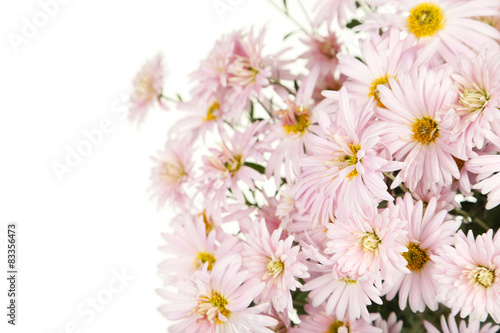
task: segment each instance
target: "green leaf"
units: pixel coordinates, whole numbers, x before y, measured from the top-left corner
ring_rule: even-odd
[[[355,19],[352,20],[352,21],[347,24],[346,25],[347,28],[351,29],[361,24],[361,22]]]
[[[257,164],[250,162],[245,162],[244,165],[249,167],[253,169],[262,174],[265,174],[265,167],[258,164]]]

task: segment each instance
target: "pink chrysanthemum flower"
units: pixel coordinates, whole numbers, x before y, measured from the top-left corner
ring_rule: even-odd
[[[208,97],[196,97],[191,102],[178,104],[178,108],[186,115],[175,124],[170,130],[170,134],[182,139],[184,141],[192,142],[199,138],[204,138],[205,133],[211,130],[216,126],[220,131],[224,120],[231,122],[233,120],[228,111],[230,107],[227,102],[225,96],[228,90],[221,88],[213,94]]]
[[[313,276],[301,289],[303,291],[311,291],[309,295],[312,307],[317,307],[321,304],[326,301],[325,312],[328,316],[333,314],[338,318],[344,318],[353,321],[361,317],[366,321],[370,321],[370,315],[366,307],[374,302],[381,305],[380,290],[374,285],[373,281],[366,276],[362,276],[357,278],[352,278],[347,275],[339,275],[334,262],[321,255],[317,248],[303,244],[303,251],[308,258],[318,262],[318,265],[310,266],[310,271],[317,272]]]
[[[275,319],[263,314],[268,306],[265,304],[249,307],[254,297],[260,293],[264,285],[256,280],[247,280],[248,272],[240,270],[241,266],[240,262],[231,257],[226,257],[223,261],[217,262],[210,273],[206,263],[203,270],[196,272],[192,281],[182,282],[177,286],[181,292],[177,295],[162,289],[157,292],[169,303],[159,307],[159,311],[168,319],[174,321],[182,320],[180,322],[169,327],[169,332],[218,333],[234,332],[243,333],[273,333],[269,328],[277,324]]]
[[[446,210],[436,211],[436,205],[437,201],[434,197],[427,206],[424,213],[422,200],[414,203],[410,194],[406,192],[404,199],[398,198],[396,204],[400,209],[400,216],[409,223],[404,227],[407,232],[403,239],[407,249],[402,255],[407,261],[407,267],[411,273],[407,274],[395,271],[391,283],[384,283],[383,292],[388,300],[392,300],[399,292],[399,307],[404,310],[408,302],[413,312],[423,312],[427,306],[430,310],[434,311],[438,309],[438,304],[436,298],[437,283],[432,275],[435,264],[431,257],[440,248],[445,245],[453,244],[453,236],[460,225],[460,221],[447,220],[447,214]]]
[[[481,328],[478,320],[470,322],[468,326],[464,320],[460,321],[460,326],[458,326],[454,316],[450,315],[447,322],[444,314],[441,318],[441,327],[443,333],[493,333],[497,332],[500,328],[500,326],[489,323],[485,324]],[[437,329],[433,325],[426,321],[425,320],[424,325],[428,333],[442,333]]]
[[[317,27],[324,21],[326,21],[329,27],[335,20],[341,26],[346,24],[348,17],[356,11],[356,4],[354,0],[317,0],[314,6],[315,17],[313,23],[313,25]]]
[[[472,172],[479,173],[476,179],[478,182],[472,187],[475,189],[481,190],[481,193],[485,195],[488,194],[488,201],[486,205],[486,209],[491,209],[500,204],[500,155],[481,155],[468,161],[469,168]]]
[[[290,331],[290,333],[323,333],[327,332],[346,333],[383,333],[382,329],[374,326],[372,322],[377,315],[370,315],[370,321],[367,321],[361,318],[353,321],[343,318],[339,319],[332,315],[327,315],[325,311],[325,303],[323,303],[318,307],[314,307],[308,304],[304,307],[308,315],[301,315],[300,317],[301,323]]]
[[[471,320],[485,321],[489,314],[494,321],[500,324],[500,231],[493,238],[493,230],[490,229],[487,233],[480,235],[475,239],[471,230],[467,236],[461,231],[456,234],[454,246],[445,246],[435,255],[430,257],[436,264],[434,272],[434,277],[439,284],[437,297],[439,301],[452,309],[452,315],[459,313],[462,318],[469,316]]]
[[[396,14],[376,13],[367,15],[362,26],[355,27],[359,29],[378,29],[384,27],[394,27],[407,32],[417,38],[420,44],[425,45],[422,51],[430,55],[436,52],[448,62],[455,62],[457,52],[462,52],[470,56],[474,55],[471,49],[480,50],[484,45],[495,46],[495,40],[500,40],[500,32],[488,24],[473,19],[474,16],[481,16],[498,15],[499,11],[498,4],[485,0],[458,0],[454,1],[446,0],[399,0],[390,2],[398,8]]]
[[[366,219],[359,216],[355,216],[345,220],[338,219],[328,225],[327,236],[330,240],[324,253],[332,255],[331,260],[336,263],[339,274],[347,275],[352,278],[365,275],[375,280],[381,280],[392,281],[392,275],[398,272],[404,274],[410,273],[406,266],[407,262],[400,253],[408,251],[403,244],[403,236],[407,233],[404,228],[408,221],[400,219],[398,207],[385,209],[380,212],[376,210],[370,210]]]
[[[137,121],[137,123],[142,123],[147,113],[148,109],[157,103],[162,108],[166,110],[167,108],[161,99],[165,74],[162,55],[158,54],[153,58],[145,63],[133,81],[133,90],[130,96],[130,104],[129,117],[130,121]]]
[[[390,77],[397,79],[400,72],[406,72],[410,70],[414,64],[416,59],[416,47],[414,46],[415,40],[411,36],[401,41],[400,31],[396,29],[391,29],[380,36],[378,34],[372,33],[370,40],[360,40],[360,49],[363,62],[350,55],[344,54],[339,54],[338,57],[340,62],[339,71],[348,78],[344,85],[352,97],[368,100],[373,97],[376,100],[379,107],[383,107],[380,98],[378,87],[380,85],[388,86]],[[425,62],[421,58],[419,62]]]
[[[263,141],[258,141],[258,137],[266,126],[266,122],[255,122],[244,132],[236,132],[230,139],[225,131],[220,133],[223,141],[220,145],[220,149],[210,148],[211,156],[203,156],[203,165],[201,169],[203,173],[197,180],[204,183],[201,191],[211,198],[226,205],[226,192],[229,188],[237,200],[244,203],[245,199],[243,193],[237,183],[240,181],[247,185],[251,190],[256,189],[253,180],[262,181],[263,177],[260,173],[244,163],[251,161],[258,162],[263,162],[263,152],[268,150],[267,142]]]
[[[421,200],[425,203],[429,203],[434,197],[437,201],[437,211],[445,210],[449,212],[455,208],[459,208],[460,206],[459,202],[456,199],[457,193],[456,188],[449,186],[439,186],[433,191],[430,190],[424,187],[424,184],[418,184],[416,188],[411,192],[415,200]]]
[[[392,185],[393,189],[403,181],[408,188],[412,191],[420,184],[433,192],[437,192],[437,186],[449,186],[452,182],[453,177],[459,178],[460,174],[452,153],[458,156],[457,149],[451,142],[451,137],[455,119],[455,112],[448,107],[457,101],[458,97],[453,88],[453,84],[446,70],[434,71],[428,70],[424,67],[409,74],[401,74],[397,80],[392,78],[388,79],[391,89],[384,86],[379,86],[381,101],[388,108],[377,108],[380,120],[387,122],[391,131],[382,138],[398,161],[404,161],[405,165],[398,174]]]
[[[375,326],[381,328],[383,333],[401,333],[403,325],[403,321],[401,320],[398,321],[395,313],[393,311],[389,316],[387,320],[388,321],[384,320],[380,317],[375,320]]]
[[[300,246],[293,246],[294,237],[290,236],[283,240],[281,237],[282,229],[277,229],[270,235],[265,223],[262,221],[259,223],[255,223],[254,226],[246,236],[245,251],[243,262],[246,269],[250,272],[250,276],[266,283],[264,290],[258,299],[262,301],[270,300],[276,311],[281,312],[287,310],[290,314],[293,310],[292,299],[290,291],[295,291],[297,287],[301,287],[301,283],[297,281],[297,278],[305,278],[309,277],[306,266],[301,262],[303,259],[301,253],[299,256]]]
[[[167,202],[172,203],[174,202],[182,205],[187,199],[184,188],[184,186],[192,176],[193,161],[191,159],[192,155],[192,151],[191,147],[181,144],[173,139],[167,142],[164,150],[159,153],[158,157],[151,157],[155,164],[152,170],[150,179],[152,183],[150,190],[153,192],[152,197],[158,197],[158,207],[162,206]]]
[[[229,74],[228,82],[233,91],[229,99],[233,101],[237,105],[245,105],[254,92],[260,99],[262,89],[266,87],[271,83],[271,79],[286,79],[288,74],[283,67],[289,62],[280,60],[282,52],[274,55],[264,55],[263,51],[264,47],[265,29],[262,29],[256,36],[252,29],[240,39],[240,44],[234,50],[235,59],[228,68]]]
[[[305,58],[307,61],[307,68],[312,69],[317,66],[319,67],[322,73],[333,73],[337,67],[338,63],[337,55],[340,51],[340,44],[334,31],[328,28],[326,35],[314,34],[309,34],[307,39],[300,40],[307,46],[308,50],[301,55],[301,58]]]
[[[241,47],[239,42],[242,38],[242,31],[237,31],[227,35],[224,35],[221,39],[217,41],[214,47],[207,58],[202,61],[198,70],[191,74],[191,78],[199,83],[193,90],[193,95],[203,99],[219,90],[228,87],[229,83],[229,68],[235,59],[234,50]]]
[[[492,138],[494,135],[490,123],[500,121],[500,116],[498,110],[500,103],[500,51],[498,47],[494,49],[483,49],[476,57],[472,58],[461,55],[459,58],[458,74],[452,75],[459,93],[459,101],[454,107],[456,113],[460,120],[454,130],[456,136],[460,138],[466,151],[470,151],[474,146],[481,150],[484,146],[487,139],[492,139],[496,142],[500,142],[500,138]]]
[[[211,271],[216,261],[233,254],[239,254],[243,247],[238,237],[233,236],[227,237],[221,243],[217,242],[217,234],[215,230],[207,231],[207,227],[202,216],[196,218],[192,216],[182,215],[173,221],[174,233],[170,234],[163,233],[162,235],[168,245],[160,247],[160,250],[170,255],[170,257],[162,262],[159,266],[160,275],[170,282],[172,277],[175,279],[186,279],[191,277],[195,271],[199,270],[203,267],[205,263],[208,263],[207,270]]]
[[[310,155],[301,160],[302,174],[296,188],[296,198],[303,203],[303,209],[310,211],[315,222],[320,221],[324,224],[335,218],[335,211],[339,206],[346,211],[351,210],[363,215],[366,207],[374,208],[382,200],[392,201],[393,197],[387,192],[387,186],[384,181],[383,172],[396,170],[402,167],[401,163],[392,161],[392,157],[379,138],[387,131],[383,123],[371,123],[374,113],[374,103],[367,103],[361,108],[355,106],[354,101],[350,101],[346,89],[342,88],[339,94],[339,110],[333,123],[325,115],[320,122],[323,132],[310,137],[307,148]]]
[[[296,95],[295,102],[285,97],[286,108],[275,112],[280,121],[274,124],[274,128],[270,131],[273,136],[269,140],[280,140],[278,146],[273,150],[266,167],[266,175],[269,179],[274,174],[276,187],[279,187],[281,180],[281,172],[283,167],[285,173],[285,177],[288,183],[292,183],[295,177],[300,174],[298,162],[300,158],[305,156],[304,146],[311,134],[312,125],[315,120],[313,112],[313,102],[311,99],[315,84],[319,74],[319,67],[315,67],[303,82]]]

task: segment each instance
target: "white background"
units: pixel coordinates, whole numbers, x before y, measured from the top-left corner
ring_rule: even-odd
[[[177,111],[153,110],[139,130],[113,111],[113,106],[131,89],[131,81],[146,59],[161,51],[165,56],[169,73],[165,87],[166,93],[187,95],[189,84],[187,75],[195,69],[222,33],[254,24],[261,26],[269,21],[268,43],[273,51],[281,48],[281,37],[295,27],[264,0],[221,0],[232,7],[220,18],[212,0],[105,0],[70,0],[59,9],[38,32],[16,51],[7,37],[10,32],[22,36],[23,18],[30,20],[42,9],[36,0],[1,1],[0,11],[0,236],[5,233],[7,223],[14,221],[19,225],[18,326],[6,325],[7,285],[5,275],[6,250],[4,238],[0,247],[0,331],[51,333],[71,332],[71,322],[76,322],[81,332],[164,332],[168,324],[156,309],[163,302],[154,290],[162,286],[155,269],[163,257],[157,248],[162,244],[160,233],[166,229],[170,216],[166,210],[156,210],[156,202],[149,200],[150,156],[161,148]],[[113,125],[111,133],[105,134],[102,142],[59,182],[51,166],[54,161],[64,163],[68,146],[74,149],[85,137],[83,132],[97,128],[103,119],[109,119]],[[113,270],[123,270],[135,278],[87,323],[77,312],[78,307],[105,290],[113,279]]]

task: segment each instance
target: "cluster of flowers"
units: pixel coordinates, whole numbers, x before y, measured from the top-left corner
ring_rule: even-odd
[[[404,325],[418,325],[430,332],[462,332],[497,332],[500,324],[500,233],[494,221],[479,219],[479,210],[487,216],[500,202],[500,1],[479,0],[398,0],[392,1],[316,0],[309,29],[301,27],[297,47],[304,50],[298,59],[287,55],[291,50],[269,55],[264,48],[265,29],[234,32],[221,38],[193,76],[192,101],[175,103],[185,116],[171,128],[166,146],[154,159],[151,190],[161,206],[168,204],[179,214],[171,223],[175,232],[164,235],[167,258],[158,268],[166,288],[157,291],[167,301],[158,310],[174,323],[170,332],[400,332]],[[132,120],[142,120],[148,109],[155,104],[165,108],[171,101],[162,92],[164,73],[161,55],[147,63],[136,78],[130,113]],[[447,313],[433,322],[405,323],[402,312]],[[376,310],[393,301],[399,309],[389,315]],[[456,314],[467,320],[457,325]],[[284,13],[290,14],[285,1]],[[352,40],[359,41],[355,49]]]

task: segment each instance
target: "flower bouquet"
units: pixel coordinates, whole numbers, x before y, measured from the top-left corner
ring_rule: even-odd
[[[189,101],[171,97],[162,89],[165,73],[161,54],[148,61],[137,75],[130,101],[130,120],[141,122],[151,107],[158,106],[166,110],[175,106],[182,118],[171,127],[165,147],[153,159],[151,192],[161,206],[169,206],[177,215],[170,223],[173,232],[163,234],[165,259],[158,267],[165,288],[157,290],[166,302],[158,310],[173,323],[169,332],[426,332],[498,332],[500,320],[500,128],[500,2],[480,0],[381,1],[375,0],[318,0],[309,8],[299,1],[270,2],[298,26],[284,38],[286,47],[279,54],[266,52],[266,28],[235,31],[221,37],[191,77],[193,87]]]

